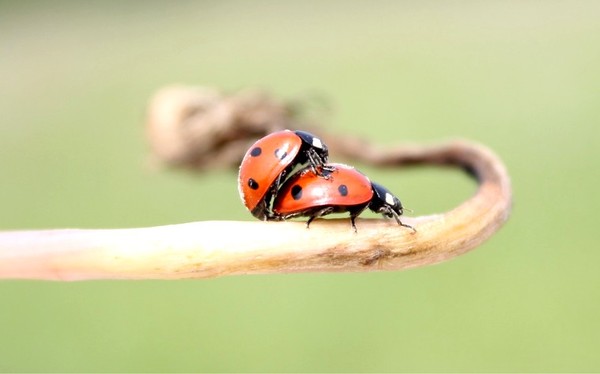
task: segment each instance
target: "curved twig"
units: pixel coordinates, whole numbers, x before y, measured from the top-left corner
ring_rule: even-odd
[[[303,222],[213,221],[147,228],[106,230],[60,230],[0,232],[0,278],[63,280],[108,279],[171,279],[216,277],[224,275],[311,272],[398,270],[437,263],[452,258],[478,246],[500,228],[509,216],[511,205],[511,188],[507,171],[498,157],[484,146],[465,141],[454,141],[438,145],[403,147],[390,150],[381,150],[361,141],[360,156],[362,161],[383,166],[392,166],[418,163],[456,166],[466,170],[478,179],[479,187],[475,195],[451,211],[441,214],[402,219],[417,229],[416,233],[398,226],[394,221],[379,219],[358,219],[358,234],[351,230],[347,219],[325,219],[314,222],[308,230]],[[351,158],[357,155],[356,140],[324,135],[332,150]]]

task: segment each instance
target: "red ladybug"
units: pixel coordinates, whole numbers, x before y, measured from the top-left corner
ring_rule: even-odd
[[[328,150],[325,144],[318,138],[307,132],[285,130],[270,134],[260,139],[251,146],[244,156],[239,170],[238,187],[241,198],[244,204],[255,217],[265,221],[274,218],[269,206],[273,196],[285,179],[288,173],[299,165],[309,165],[309,169],[320,176],[322,167],[328,160]]]
[[[300,216],[308,216],[307,228],[314,219],[333,213],[349,212],[353,229],[356,233],[355,219],[366,208],[390,218],[395,218],[398,224],[416,231],[412,226],[402,223],[399,216],[403,214],[403,208],[400,200],[384,187],[376,183],[371,182],[369,178],[352,167],[342,164],[327,164],[322,173],[328,178],[319,177],[308,168],[296,174],[286,181],[278,192],[273,204],[273,213],[279,219],[285,219]]]

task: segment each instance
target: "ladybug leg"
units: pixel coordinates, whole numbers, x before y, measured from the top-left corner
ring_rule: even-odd
[[[319,174],[317,168],[317,166],[322,164],[322,160],[321,159],[314,149],[310,149],[307,153],[309,164],[312,172],[318,175]]]
[[[336,170],[335,166],[330,165],[326,164],[325,163],[322,167],[322,170],[327,172],[327,174],[323,174],[323,176],[325,179],[329,179],[330,177],[330,173]]]
[[[281,176],[279,176],[275,183],[276,183],[276,188],[272,188],[265,196],[263,204],[264,208],[264,215],[263,220],[268,221],[281,220],[281,218],[272,211],[273,202],[274,196],[276,192],[279,187]]]
[[[350,217],[351,219],[351,225],[353,229],[354,233],[357,233],[357,228],[355,222],[356,216],[352,216]]]
[[[367,206],[363,206],[356,209],[354,209],[349,211],[350,213],[351,225],[354,231],[354,233],[357,233],[357,228],[355,223],[355,219],[363,212],[366,207]]]
[[[322,158],[313,148],[307,151],[307,155],[311,171],[317,175],[329,180],[330,176],[329,173],[323,173],[324,171],[331,172],[335,170],[335,167],[325,164],[325,162]]]
[[[308,229],[310,224],[314,219],[331,213],[334,211],[333,207],[325,207],[327,208],[323,208],[317,211],[310,216],[307,222],[306,227]]]
[[[287,174],[287,170],[285,170],[285,171],[281,173],[273,183],[272,192],[271,190],[271,195],[274,196],[279,188],[283,183]]]
[[[415,233],[418,231],[414,228],[415,227],[409,225],[402,222],[401,221],[399,215],[392,209],[386,206],[383,210],[383,214],[388,217],[392,217],[393,216],[399,225],[410,229]]]

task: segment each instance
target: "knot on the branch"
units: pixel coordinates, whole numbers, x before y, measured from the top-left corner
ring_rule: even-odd
[[[293,103],[278,101],[261,91],[249,90],[228,94],[210,88],[181,86],[170,86],[162,89],[155,94],[149,105],[147,117],[147,134],[153,155],[161,164],[194,169],[201,169],[213,167],[237,167],[247,148],[256,140],[272,132],[285,129],[305,129],[310,126],[299,122]]]

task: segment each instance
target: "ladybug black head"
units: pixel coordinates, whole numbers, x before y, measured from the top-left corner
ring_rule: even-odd
[[[383,214],[388,217],[392,218],[403,214],[403,207],[399,199],[394,195],[390,191],[384,187],[376,183],[372,182],[372,187],[374,195],[370,204],[369,207],[374,212]]]
[[[315,151],[321,158],[325,163],[328,158],[328,149],[326,145],[317,137],[307,132],[297,130],[299,131],[295,131],[296,135],[301,138],[304,143]]]

